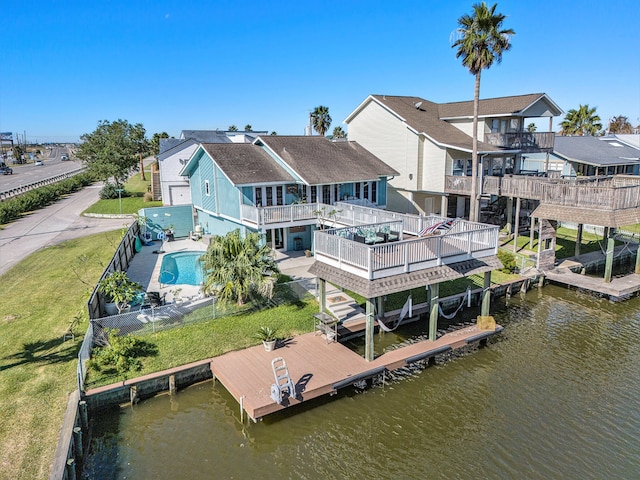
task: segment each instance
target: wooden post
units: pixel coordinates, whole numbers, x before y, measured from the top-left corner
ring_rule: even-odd
[[[130,401],[132,405],[136,404],[137,403],[139,399],[137,395],[137,385],[136,387],[135,385],[130,387]]]
[[[512,232],[513,220],[513,197],[508,197],[507,199],[506,210],[506,219],[509,236]]]
[[[605,270],[604,279],[605,283],[611,283],[613,260],[615,244],[615,241],[612,234],[612,229],[607,227],[606,232],[607,235],[606,240],[606,251]]]
[[[490,295],[491,289],[490,291],[491,279],[491,271],[484,273],[484,281],[482,302],[481,309],[481,316],[488,316],[490,311]]]
[[[72,457],[67,460],[66,469],[67,477],[65,477],[69,480],[76,480],[76,468],[75,461]]]
[[[373,361],[375,356],[374,351],[374,314],[373,299],[367,297],[366,302],[366,319],[365,342],[365,360],[369,361]]]
[[[381,296],[376,298],[377,304],[377,309],[378,317],[381,318],[384,316],[385,311],[384,296]]]
[[[535,217],[531,216],[530,221],[530,234],[529,249],[533,249],[533,245],[535,236]]]
[[[429,285],[429,288],[427,297],[430,304],[429,334],[429,340],[434,341],[436,340],[437,332],[438,315],[439,299],[439,283]]]
[[[169,391],[170,395],[174,395],[176,392],[176,386],[175,379],[175,375],[170,375],[168,384],[169,386]]]
[[[521,199],[519,196],[516,201],[515,224],[513,242],[513,251],[517,253],[517,242],[519,230]]]
[[[319,278],[318,279],[318,295],[319,309],[321,313],[325,311],[326,307],[326,280]]]
[[[81,460],[83,456],[82,433],[82,429],[79,427],[75,427],[73,430],[74,453],[76,459]]]
[[[86,431],[88,430],[88,413],[87,402],[83,400],[79,402],[79,409],[80,413],[81,425],[82,429]]]
[[[580,255],[582,238],[583,234],[583,224],[578,224],[576,239],[575,249],[574,254],[576,258]]]
[[[636,256],[635,272],[636,274],[640,274],[640,246],[639,244],[637,249]]]
[[[448,196],[446,195],[442,195],[441,200],[441,213],[440,211],[441,216],[446,217],[447,217],[448,207]]]

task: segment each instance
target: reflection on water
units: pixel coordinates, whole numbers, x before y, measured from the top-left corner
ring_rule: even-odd
[[[478,352],[362,392],[348,391],[272,417],[257,424],[240,424],[238,403],[219,385],[208,382],[190,388],[173,397],[163,395],[108,415],[94,427],[92,450],[85,478],[129,479],[294,478],[310,479],[331,478],[480,478],[503,479],[576,478],[638,478],[640,463],[640,298],[616,304],[552,286],[512,298],[507,308],[501,299],[494,315],[505,328],[504,333]]]

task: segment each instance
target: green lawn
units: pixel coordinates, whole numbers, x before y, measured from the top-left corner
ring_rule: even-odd
[[[114,199],[100,200],[88,208],[84,213],[101,214],[135,214],[142,208],[148,208],[162,206],[162,201],[145,201],[144,194],[149,191],[151,182],[151,169],[145,169],[146,181],[142,181],[139,173],[132,175],[125,184],[124,188],[126,193],[121,199]]]
[[[86,303],[90,286],[84,284],[74,275],[72,266],[80,255],[91,258],[81,269],[81,280],[95,284],[113,254],[113,234],[97,234],[43,249],[31,255],[0,277],[0,404],[0,479],[31,479],[48,477],[69,393],[75,388],[76,357],[83,335],[77,335],[75,340],[62,341],[62,336],[77,313],[86,311]],[[86,329],[87,323],[85,319],[77,331]]]
[[[560,227],[556,233],[556,258],[566,258],[574,256],[576,240],[577,230]],[[604,245],[602,237],[593,234],[588,232],[583,232],[581,244],[581,252],[582,254],[600,250]],[[534,240],[533,246],[529,245],[529,236],[518,236],[517,243],[518,251],[527,250],[532,251],[537,253],[538,245],[538,241],[537,236]],[[511,252],[513,248],[513,239],[505,243],[503,246]],[[616,245],[620,244],[618,241]]]

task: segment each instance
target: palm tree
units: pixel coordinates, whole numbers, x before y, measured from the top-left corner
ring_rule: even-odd
[[[560,134],[566,136],[570,135],[585,136],[595,136],[602,128],[601,119],[596,113],[596,108],[589,108],[588,104],[578,106],[578,110],[574,109],[570,109],[567,113],[564,119],[560,124],[562,130],[561,130]]]
[[[313,127],[313,129],[317,131],[319,135],[324,136],[328,130],[332,121],[332,119],[329,114],[329,110],[328,107],[322,106],[317,106],[311,114],[311,120]]]
[[[261,245],[261,235],[256,232],[249,233],[243,239],[240,234],[240,230],[236,229],[224,236],[217,236],[213,238],[206,252],[203,256],[204,276],[204,291],[208,294],[214,293],[221,299],[237,301],[240,306],[256,294],[271,298],[279,269],[275,261],[272,249],[267,245]]]
[[[344,131],[341,126],[338,126],[334,128],[333,133],[333,139],[339,139],[346,138],[347,134]]]
[[[229,131],[233,132],[238,131],[238,127],[234,124],[235,125],[231,125],[228,127],[228,131]]]
[[[472,161],[472,174],[470,212],[470,221],[478,221],[477,175],[478,167],[477,141],[478,125],[478,110],[480,89],[481,71],[490,68],[494,62],[500,63],[502,59],[502,54],[511,48],[510,37],[515,34],[514,29],[503,29],[502,24],[506,16],[499,13],[495,14],[496,4],[489,8],[484,2],[473,5],[473,16],[466,14],[458,19],[458,33],[460,37],[451,47],[457,47],[456,58],[462,57],[462,63],[475,77],[473,116]]]
[[[245,125],[244,129],[247,133],[248,132],[252,131],[252,125],[248,124],[246,125]]]
[[[633,128],[627,117],[622,115],[611,118],[608,129],[610,134],[629,134],[633,133]]]

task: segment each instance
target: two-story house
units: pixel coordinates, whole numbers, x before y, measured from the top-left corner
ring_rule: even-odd
[[[194,208],[194,225],[200,225],[205,234],[224,234],[237,228],[262,232],[273,247],[284,251],[312,249],[313,233],[319,222],[330,224],[335,218],[334,204],[343,201],[357,203],[361,205],[384,208],[386,204],[387,179],[399,173],[353,141],[333,142],[322,136],[260,136],[251,144],[217,143],[201,143],[179,173],[189,180],[191,200]]]
[[[411,213],[439,213],[444,216],[464,217],[468,213],[470,183],[464,179],[471,174],[473,101],[437,104],[419,97],[376,95],[370,95],[347,118],[349,138],[357,142],[400,173],[390,181],[387,204],[389,209]],[[545,93],[479,100],[478,156],[480,164],[479,175],[500,176],[520,173],[523,153],[552,151],[554,135],[551,131],[552,119],[563,112]],[[528,132],[527,127],[532,120],[549,118],[549,132]]]

